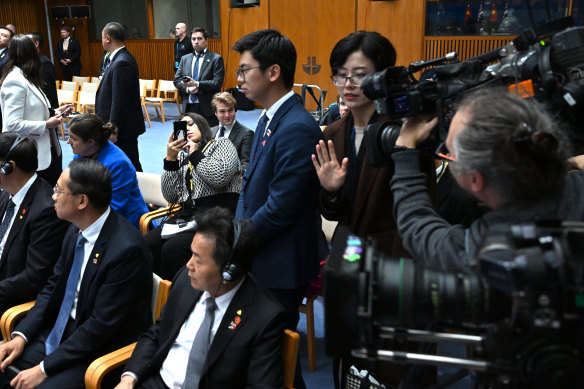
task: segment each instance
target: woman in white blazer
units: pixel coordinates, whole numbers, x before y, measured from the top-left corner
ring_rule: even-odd
[[[62,115],[68,113],[71,109],[70,105],[58,108],[54,113],[50,113],[50,103],[42,91],[41,64],[36,48],[32,40],[25,35],[16,35],[12,39],[8,48],[9,59],[3,70],[0,82],[0,104],[2,115],[2,131],[14,132],[36,141],[38,156],[38,173],[54,186],[62,170],[61,162],[62,158],[60,145],[54,129],[60,124]]]

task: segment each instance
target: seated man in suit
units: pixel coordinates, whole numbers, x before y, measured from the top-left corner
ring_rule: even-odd
[[[275,299],[262,288],[254,277],[248,273],[254,253],[254,239],[249,223],[234,222],[231,214],[227,209],[216,207],[201,213],[197,219],[197,231],[191,245],[192,255],[186,267],[176,274],[168,300],[157,322],[140,339],[125,369],[120,384],[115,388],[205,388],[224,389],[240,387],[282,388],[282,339],[286,314]]]
[[[12,340],[0,346],[0,387],[11,386],[21,388],[84,388],[84,374],[89,364],[97,357],[133,342],[151,323],[152,264],[150,255],[138,231],[125,219],[110,209],[111,191],[111,180],[109,171],[97,161],[89,159],[77,159],[59,177],[53,196],[57,216],[72,223],[65,237],[62,252],[47,286],[38,294],[35,305],[11,334]],[[10,382],[15,370],[21,372]]]
[[[219,121],[219,125],[211,128],[212,134],[215,140],[225,136],[233,143],[238,153],[243,173],[247,167],[249,162],[249,157],[253,136],[253,131],[235,120],[237,105],[235,98],[228,92],[221,92],[214,95],[211,104],[215,115]]]
[[[0,183],[0,188],[4,190],[0,195],[0,268],[0,314],[10,307],[33,300],[52,274],[54,266],[60,254],[62,242],[69,224],[57,218],[52,197],[53,191],[50,185],[35,172],[38,166],[36,145],[34,141],[8,132],[0,133],[0,161],[2,161]]]

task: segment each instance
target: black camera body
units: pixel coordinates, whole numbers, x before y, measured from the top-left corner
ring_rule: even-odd
[[[361,86],[365,95],[375,101],[378,113],[391,119],[386,124],[368,127],[365,138],[375,166],[386,166],[391,163],[391,154],[399,132],[395,133],[394,126],[402,119],[424,114],[436,115],[438,119],[437,129],[427,143],[427,148],[432,151],[447,137],[449,127],[456,110],[456,103],[466,94],[481,88],[496,86],[508,87],[509,92],[524,97],[532,97],[549,107],[550,111],[555,112],[566,124],[574,141],[584,143],[584,131],[580,131],[580,124],[584,118],[584,27],[573,27],[574,21],[570,16],[536,28],[525,30],[508,45],[462,62],[451,63],[456,59],[456,52],[441,58],[411,63],[408,67],[396,66],[371,74],[364,78]],[[424,74],[424,80],[415,80],[414,73],[434,65],[439,65]],[[383,132],[394,132],[391,137]]]
[[[325,317],[327,353],[334,355],[345,355],[350,351],[355,356],[382,359],[392,353],[390,359],[404,363],[445,365],[444,360],[432,355],[416,358],[399,352],[399,348],[392,351],[381,350],[379,338],[433,342],[448,341],[456,336],[418,330],[420,327],[457,329],[465,333],[457,341],[472,346],[474,359],[453,361],[452,366],[463,367],[475,372],[476,381],[489,387],[522,388],[579,387],[584,381],[584,223],[539,222],[514,225],[503,225],[492,228],[469,268],[462,267],[457,271],[445,271],[416,263],[412,260],[388,258],[376,250],[374,241],[365,241],[342,229],[325,268]]]
[[[176,140],[180,139],[187,140],[187,125],[186,121],[174,121],[173,124],[173,139]]]

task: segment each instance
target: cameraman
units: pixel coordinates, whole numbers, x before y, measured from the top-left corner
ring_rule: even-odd
[[[461,226],[448,224],[433,208],[426,186],[426,176],[420,171],[419,162],[420,152],[414,148],[428,137],[438,119],[428,120],[424,117],[412,118],[405,123],[397,140],[394,154],[395,172],[391,184],[394,200],[394,213],[404,246],[418,261],[445,269],[461,269],[470,263],[490,226],[497,223],[515,223],[537,219],[584,220],[584,172],[580,171],[567,174],[566,150],[567,142],[556,122],[534,101],[521,99],[502,90],[481,89],[466,96],[460,104],[451,124],[447,138],[440,154],[446,159],[458,184],[492,209],[466,229]]]

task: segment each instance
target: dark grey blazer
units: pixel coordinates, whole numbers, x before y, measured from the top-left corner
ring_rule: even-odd
[[[199,99],[200,108],[202,113],[207,116],[213,115],[213,111],[211,105],[211,101],[214,94],[220,92],[224,80],[225,70],[223,58],[217,54],[207,50],[204,55],[199,74],[199,91],[197,95]],[[188,95],[184,86],[180,78],[186,75],[192,78],[192,62],[194,57],[194,53],[189,53],[181,58],[174,80],[174,84],[183,97],[183,112],[188,101]]]
[[[241,165],[243,174],[249,163],[250,152],[254,134],[252,130],[236,121],[235,119],[233,127],[229,134],[229,139],[233,144],[237,150]],[[211,128],[213,138],[215,137],[221,126],[219,125]]]

